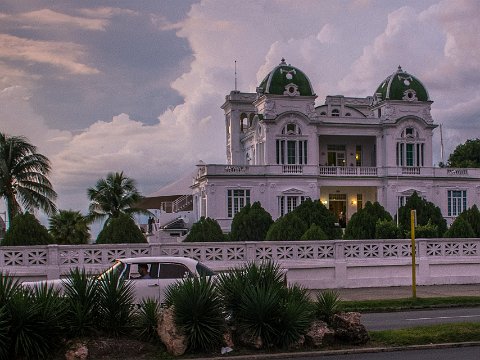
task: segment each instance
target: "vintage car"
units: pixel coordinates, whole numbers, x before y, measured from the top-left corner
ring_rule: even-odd
[[[133,284],[135,299],[135,303],[140,303],[143,298],[153,298],[163,303],[166,288],[170,285],[185,278],[195,276],[206,276],[210,277],[215,276],[215,272],[203,264],[196,260],[185,257],[173,257],[160,256],[156,257],[142,257],[117,259],[114,264],[97,277],[100,281],[107,273],[116,272],[128,282]],[[51,285],[60,290],[63,288],[64,279],[60,279],[37,282],[24,282],[22,285],[26,287],[32,287],[44,284]]]

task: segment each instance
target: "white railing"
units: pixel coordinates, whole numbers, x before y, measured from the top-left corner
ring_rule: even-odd
[[[193,202],[193,196],[191,195],[184,195],[172,201],[172,211],[176,213],[185,209],[189,206],[191,210],[191,206]]]
[[[252,261],[259,262],[267,260],[275,261],[288,270],[288,281],[300,283],[310,288],[355,287],[409,285],[411,273],[411,246],[409,240],[333,240],[327,241],[255,242],[143,244],[95,245],[76,246],[72,245],[57,245],[22,247],[0,247],[0,271],[14,275],[22,279],[51,279],[66,275],[72,268],[80,267],[97,274],[107,267],[117,258],[147,256],[185,256],[196,259],[217,270],[226,270]],[[417,283],[422,285],[460,283],[480,283],[480,239],[418,239],[416,243],[417,251]]]
[[[319,175],[328,176],[377,176],[378,172],[377,167],[353,167],[331,166],[319,166]]]

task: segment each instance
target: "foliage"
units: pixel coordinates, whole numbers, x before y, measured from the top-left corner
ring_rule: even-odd
[[[391,220],[378,220],[376,224],[375,233],[375,238],[378,239],[398,239],[402,237],[402,235],[401,231],[395,222]]]
[[[136,207],[135,206],[142,198],[134,180],[124,176],[123,172],[108,173],[105,179],[99,179],[94,188],[88,188],[87,193],[90,201],[89,210],[89,216],[94,221],[106,218],[105,227],[113,218],[117,218],[122,214],[126,214],[131,217],[134,214],[143,214],[150,215],[150,212]]]
[[[111,219],[101,231],[98,236],[96,242],[98,244],[108,244],[131,243],[148,243],[144,235],[131,217],[127,214],[121,214],[117,217]]]
[[[474,231],[475,235],[474,237],[476,237],[480,238],[480,212],[475,203],[472,207],[462,212],[459,216],[459,218],[465,219],[470,225]]]
[[[318,293],[316,297],[315,308],[315,314],[316,318],[326,322],[327,324],[331,324],[334,315],[340,312],[342,306],[342,302],[339,293],[335,290],[325,290]]]
[[[321,227],[315,224],[312,224],[308,230],[301,236],[300,240],[326,240],[329,238],[328,237],[322,229]]]
[[[261,206],[260,202],[255,202],[252,205],[248,204],[241,209],[234,217],[232,221],[231,230],[229,240],[234,241],[263,241],[269,228],[273,222],[271,215]]]
[[[400,207],[398,211],[399,223],[402,232],[406,234],[410,230],[411,216],[411,210],[416,210],[417,226],[426,226],[429,222],[437,227],[437,234],[431,237],[441,237],[447,229],[447,224],[443,216],[439,207],[432,203],[418,196],[418,195],[415,191],[407,200],[404,206]]]
[[[266,240],[272,241],[277,240],[282,240],[286,241],[291,240],[299,240],[308,228],[306,222],[304,221],[298,216],[293,212],[291,212],[277,219],[270,227],[266,235]]]
[[[0,308],[0,360],[7,360],[8,358],[9,339],[8,335],[10,330],[10,326],[8,320],[7,306],[1,303]]]
[[[449,157],[448,162],[448,167],[473,168],[480,168],[480,139],[469,139],[463,144],[458,145],[453,152]]]
[[[155,299],[147,298],[146,299],[142,299],[142,301],[139,308],[135,314],[134,319],[134,324],[136,331],[137,336],[140,340],[155,342],[153,341],[158,340],[157,327],[159,317],[160,305]]]
[[[99,319],[99,323],[104,331],[109,334],[115,336],[126,334],[131,330],[133,319],[132,306],[134,299],[134,292],[133,283],[128,283],[115,272],[111,272],[104,274],[99,282],[99,298],[98,303]]]
[[[47,229],[31,214],[26,213],[24,214],[20,214],[15,217],[10,227],[7,231],[3,240],[2,245],[7,246],[43,245],[49,244],[53,241]]]
[[[305,222],[307,226],[307,229],[311,227],[313,223],[314,224],[319,226],[327,236],[327,239],[336,239],[341,238],[341,230],[335,226],[336,221],[335,217],[332,212],[327,209],[319,200],[312,201],[311,199],[307,199],[292,211],[292,212]]]
[[[283,272],[275,262],[264,262],[259,265],[251,262],[242,267],[232,269],[227,272],[218,274],[218,287],[228,317],[242,339],[252,342],[260,341],[264,347],[289,345],[297,341],[305,332],[311,322],[312,309],[305,289],[298,287],[287,288]]]
[[[376,226],[378,220],[385,221],[383,220],[391,221],[392,219],[391,215],[377,201],[372,204],[369,200],[365,205],[365,207],[359,210],[354,214],[352,216],[346,227],[344,237],[346,239],[374,239],[376,234]]]
[[[87,244],[90,238],[89,227],[89,220],[78,211],[70,210],[61,210],[49,218],[49,231],[55,244]]]
[[[84,336],[90,334],[94,329],[98,327],[97,321],[98,305],[99,298],[98,285],[96,278],[88,275],[84,269],[75,268],[71,270],[68,276],[64,282],[64,293],[67,305],[66,321],[69,334],[77,336]]]
[[[8,136],[0,131],[0,196],[4,198],[6,202],[8,218],[11,224],[16,215],[22,213],[21,203],[25,211],[31,211],[35,209],[40,209],[49,215],[56,212],[56,207],[54,203],[57,195],[47,177],[50,172],[50,163],[47,157],[41,154],[37,153],[37,148],[33,145],[29,143],[25,137],[17,136]]]
[[[449,238],[471,238],[475,237],[475,233],[471,226],[465,219],[461,217],[457,217],[451,225],[449,229],[445,232],[444,237]]]
[[[214,282],[211,277],[190,277],[167,288],[165,296],[166,304],[174,307],[175,323],[182,331],[188,339],[188,345],[191,350],[212,350],[218,348],[222,343],[225,326],[225,320],[221,300],[219,296]]]
[[[429,221],[426,225],[420,225],[415,227],[415,238],[437,238],[439,233],[438,228],[438,226]],[[406,231],[407,238],[411,238],[411,231]]]
[[[220,226],[216,220],[208,217],[206,218],[202,216],[199,221],[193,224],[192,227],[184,241],[187,242],[205,242],[224,241],[224,235]]]

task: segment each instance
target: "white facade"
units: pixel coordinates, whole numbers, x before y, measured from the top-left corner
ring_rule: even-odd
[[[228,233],[234,215],[247,203],[258,201],[275,219],[290,211],[306,198],[318,199],[337,215],[343,212],[348,219],[367,201],[378,201],[394,216],[402,203],[415,191],[421,196],[439,206],[448,223],[464,210],[480,202],[480,169],[458,169],[433,167],[432,135],[436,125],[431,116],[431,103],[427,91],[420,81],[400,68],[386,79],[372,97],[356,98],[341,96],[327,96],[324,105],[314,107],[316,96],[306,75],[287,63],[283,62],[270,72],[254,94],[234,91],[227,95],[222,108],[225,114],[227,164],[199,164],[195,182],[193,211],[197,220],[202,216],[215,218]]]

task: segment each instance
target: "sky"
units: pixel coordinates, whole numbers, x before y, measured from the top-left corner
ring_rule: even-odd
[[[50,178],[58,195],[57,208],[88,212],[87,189],[110,172],[121,172],[135,180],[141,193],[147,195],[193,171],[199,161],[221,164],[226,162],[224,116],[220,108],[227,94],[234,89],[236,60],[238,90],[252,93],[264,77],[282,58],[307,74],[317,95],[317,105],[323,104],[326,95],[371,96],[379,84],[399,66],[421,80],[426,86],[433,101],[432,114],[435,122],[442,125],[446,160],[455,147],[468,139],[480,138],[480,21],[480,1],[474,0],[295,0],[119,0],[115,1],[45,0],[3,0],[0,4],[0,132],[24,136],[50,159],[52,167]],[[440,134],[437,127],[434,137],[434,162],[440,162]]]

